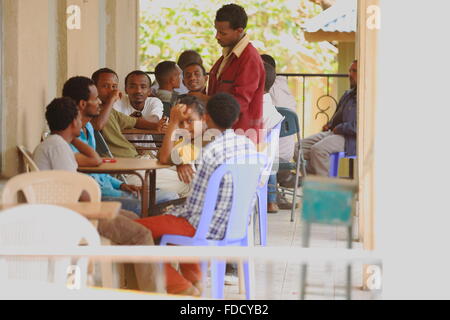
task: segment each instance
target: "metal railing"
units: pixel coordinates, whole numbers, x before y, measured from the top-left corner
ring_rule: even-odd
[[[306,105],[307,103],[306,98],[306,94],[309,85],[313,85],[307,81],[312,78],[318,79],[322,78],[326,79],[326,84],[324,88],[324,94],[320,96],[313,102],[317,110],[313,117],[317,119],[321,114],[327,118],[327,123],[330,119],[330,116],[327,112],[336,108],[340,97],[334,97],[331,93],[332,86],[331,81],[335,79],[348,78],[348,74],[321,74],[299,73],[278,73],[277,76],[283,76],[289,78],[295,78],[301,81],[300,89],[300,95],[294,93],[297,102],[301,107],[301,137],[305,138],[305,130],[306,124],[305,119]],[[146,72],[150,75],[154,76],[154,72]]]

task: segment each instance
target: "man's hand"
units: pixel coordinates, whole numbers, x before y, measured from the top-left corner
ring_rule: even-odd
[[[164,133],[167,131],[168,125],[168,119],[167,117],[163,117],[160,121],[159,119],[158,126],[158,131]]]
[[[189,164],[181,164],[183,165],[179,165],[176,167],[177,169],[178,176],[180,180],[181,181],[187,184],[190,184],[194,177],[195,173],[191,165]]]
[[[181,123],[186,120],[188,120],[192,111],[189,107],[189,110],[185,104],[178,104],[171,109],[171,112],[170,117],[171,121],[179,125]]]
[[[120,190],[124,191],[129,192],[136,195],[137,196],[139,196],[140,193],[142,188],[134,185],[131,185],[123,183],[120,187]]]
[[[117,90],[112,90],[110,94],[108,95],[107,99],[107,103],[109,103],[113,104],[117,101],[121,99],[122,99],[122,94],[119,90],[115,89]]]
[[[329,131],[330,129],[329,125],[327,123],[325,126],[324,124],[322,131],[323,129],[323,132]]]

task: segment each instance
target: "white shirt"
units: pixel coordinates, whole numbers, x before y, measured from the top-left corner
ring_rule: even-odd
[[[272,98],[273,103],[277,107],[283,107],[291,109],[295,112],[297,103],[293,95],[292,95],[288,86],[287,77],[281,76],[277,76],[273,85],[269,92]]]
[[[288,84],[287,77],[281,76],[277,76],[275,80],[274,84],[269,92],[271,96],[273,103],[276,107],[284,107],[290,109],[295,112],[297,103],[294,97],[291,93]],[[294,135],[286,137],[280,138],[279,145],[279,157],[285,161],[289,161],[293,158],[295,145],[296,141]]]
[[[143,118],[147,120],[151,119],[152,116],[157,116],[160,120],[163,115],[163,106],[162,101],[154,97],[150,97],[146,99],[144,107],[142,111]],[[127,115],[130,115],[138,110],[134,109],[130,102],[128,95],[124,95],[122,99],[118,101],[113,105],[114,109]]]
[[[75,157],[74,153],[67,142],[58,134],[53,134],[43,141],[35,150],[33,155],[33,159],[40,170],[44,171],[55,170],[60,170],[76,172],[78,167]]]
[[[153,116],[157,116],[160,121],[163,115],[163,106],[162,101],[154,97],[150,97],[146,99],[144,107],[142,111],[142,115],[144,119],[149,121],[154,122]],[[137,110],[133,108],[130,102],[128,95],[125,95],[122,99],[116,102],[113,107],[116,110],[129,116],[130,115],[137,111]],[[126,135],[131,140],[142,140],[151,139],[151,136],[145,135]],[[154,147],[154,144],[144,143],[136,143],[137,146],[148,147]]]
[[[264,128],[268,130],[272,129],[274,127],[280,122],[282,121],[283,117],[276,109],[272,101],[271,95],[269,93],[265,93],[263,97],[263,118]]]

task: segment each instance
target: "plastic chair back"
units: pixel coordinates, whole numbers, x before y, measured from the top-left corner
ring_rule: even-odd
[[[5,184],[2,194],[2,204],[18,204],[17,196],[20,191],[24,194],[26,202],[32,204],[47,204],[70,203],[78,202],[83,191],[85,191],[89,194],[91,202],[101,202],[101,192],[98,183],[91,177],[87,175],[75,172],[63,171],[38,171],[19,175],[12,178]]]
[[[222,180],[226,174],[231,174],[233,185],[233,200],[225,237],[223,242],[235,242],[247,238],[247,233],[249,222],[250,214],[253,208],[250,206],[253,202],[263,166],[266,164],[267,160],[265,156],[260,154],[257,154],[231,159],[216,169],[209,181],[205,197],[205,201],[200,221],[194,239],[205,240],[207,235],[212,218],[214,214],[220,188],[219,187]]]
[[[33,161],[31,153],[24,147],[24,146],[21,145],[17,146],[19,153],[23,161],[25,168],[26,172],[34,172],[39,171],[39,169],[34,161]]]
[[[23,247],[43,249],[57,248],[75,248],[81,243],[96,246],[100,246],[100,238],[96,230],[88,220],[79,214],[66,208],[49,205],[22,205],[0,212],[0,248],[16,248]],[[0,258],[1,266],[7,270],[0,270],[0,280],[22,280],[53,282],[66,285],[68,267],[72,264],[69,258],[4,258]],[[87,267],[87,260],[82,258],[77,266],[80,267],[84,284],[86,283]]]
[[[300,133],[300,127],[298,118],[297,114],[293,111],[287,108],[281,107],[276,107],[277,111],[284,117],[284,121],[282,123],[280,130],[280,138],[285,137]]]

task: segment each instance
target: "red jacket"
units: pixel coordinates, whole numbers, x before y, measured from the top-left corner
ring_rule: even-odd
[[[257,134],[259,129],[263,129],[263,100],[265,80],[265,69],[260,55],[250,42],[238,58],[234,53],[220,75],[219,79],[217,79],[217,74],[220,66],[224,58],[223,56],[217,61],[210,72],[208,90],[208,95],[211,96],[217,93],[222,92],[230,93],[236,98],[240,105],[240,116],[238,121],[232,129],[242,129],[245,131],[249,129],[255,129]],[[254,139],[252,135],[247,136],[257,143],[258,138]]]

